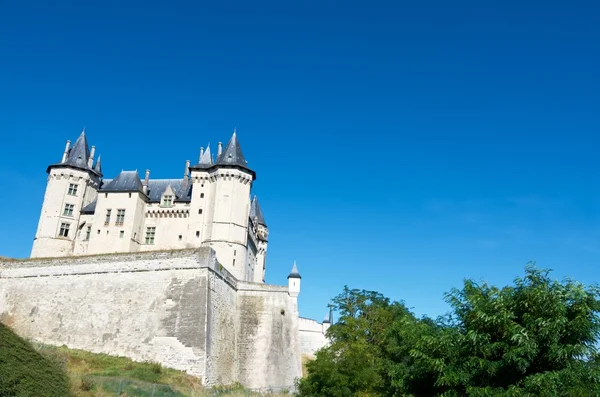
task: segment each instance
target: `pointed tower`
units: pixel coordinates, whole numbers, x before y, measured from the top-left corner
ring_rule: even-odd
[[[288,277],[288,292],[290,296],[295,297],[299,296],[300,290],[301,277],[297,268],[296,262],[295,260],[292,269]]]
[[[266,271],[266,255],[268,243],[268,229],[256,195],[255,195],[251,202],[250,213],[250,218],[252,222],[254,232],[257,242],[257,247],[255,255],[256,259],[256,263],[254,273],[254,281],[264,283]]]
[[[79,230],[79,219],[82,208],[96,200],[102,174],[100,168],[90,166],[93,161],[85,132],[83,130],[73,145],[68,140],[60,163],[51,164],[47,168],[48,177],[46,190],[37,229],[32,248],[31,257],[55,257],[72,255],[74,241]]]
[[[97,174],[102,175],[101,157],[101,155],[99,155],[95,165],[93,169]]]
[[[191,167],[193,186],[190,213],[190,224],[193,231],[190,235],[193,242],[188,239],[188,244],[198,245],[195,242],[212,247],[215,251],[218,261],[239,280],[255,281],[255,257],[256,247],[252,247],[249,237],[250,190],[256,174],[249,168],[242,151],[236,132],[235,131],[225,147],[220,152],[214,165],[209,146],[202,154],[197,165]]]

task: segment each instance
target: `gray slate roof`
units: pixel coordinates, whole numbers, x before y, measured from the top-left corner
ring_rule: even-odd
[[[191,201],[191,190],[192,184],[190,180],[180,179],[159,179],[155,180],[149,180],[148,185],[148,192],[147,194],[150,202],[160,202],[162,194],[167,188],[170,185],[176,195],[176,202],[187,202]]]
[[[93,169],[99,174],[102,174],[101,159],[101,155],[99,155],[95,165]]]
[[[262,225],[267,226],[259,204],[258,201],[257,196],[255,195],[252,201],[250,211],[250,218],[254,221],[255,217],[256,218],[259,225]]]
[[[193,167],[195,168],[209,168],[213,166],[214,165],[210,149],[210,145],[209,144],[199,160],[198,164]]]
[[[301,279],[301,277],[298,271],[295,260],[294,262],[293,267],[290,273],[287,278],[296,278]]]
[[[143,186],[139,177],[137,171],[122,171],[116,178],[105,184],[101,187],[100,192],[143,192]]]
[[[82,208],[81,213],[82,214],[94,214],[97,202],[97,200],[96,200]]]
[[[47,173],[51,169],[56,167],[65,166],[90,171],[100,176],[102,176],[100,161],[98,160],[93,168],[87,166],[90,157],[90,153],[86,135],[83,130],[80,135],[68,152],[65,162],[52,164],[48,166]]]
[[[247,162],[244,157],[241,148],[237,139],[237,135],[235,130],[229,142],[217,160],[217,165],[233,165],[245,168],[248,168]]]
[[[88,169],[88,162],[90,155],[89,149],[86,136],[83,130],[80,135],[71,148],[70,148],[68,156],[64,164],[68,164],[80,168]]]

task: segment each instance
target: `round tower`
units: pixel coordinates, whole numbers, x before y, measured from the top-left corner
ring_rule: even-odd
[[[81,209],[96,199],[99,186],[102,175],[100,161],[94,162],[95,147],[90,151],[84,130],[72,146],[68,140],[60,163],[50,164],[47,169],[48,179],[39,221],[30,257],[48,257],[67,256],[73,253],[74,241],[79,230],[79,220]]]
[[[209,179],[208,183],[211,197],[202,196],[201,192],[199,197],[193,196],[192,201],[197,200],[208,199],[208,212],[203,220],[205,226],[201,244],[210,246],[215,250],[218,261],[238,279],[250,281],[254,280],[254,262],[248,260],[248,235],[251,186],[256,177],[255,172],[248,168],[247,162],[244,157],[235,130],[229,142],[221,151],[214,165],[207,163],[192,167],[192,171],[197,170],[198,174],[206,173]],[[194,191],[198,183],[194,179]]]

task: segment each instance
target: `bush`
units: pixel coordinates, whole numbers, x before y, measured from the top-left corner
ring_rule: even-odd
[[[39,353],[28,343],[20,338],[4,325],[0,323],[0,396],[23,397],[46,397],[71,396],[69,381],[65,373],[54,363]]]
[[[86,376],[81,379],[80,388],[83,391],[89,391],[93,389],[95,385],[95,384],[94,380],[87,376]]]

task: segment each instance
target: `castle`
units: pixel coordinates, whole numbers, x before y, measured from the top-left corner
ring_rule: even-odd
[[[239,280],[264,282],[268,234],[268,229],[256,196],[250,201],[250,191],[257,174],[248,167],[235,132],[225,148],[219,143],[215,162],[209,146],[201,149],[198,164],[192,165],[187,161],[181,179],[151,179],[148,169],[142,181],[136,171],[122,171],[113,179],[103,179],[100,155],[94,163],[95,147],[89,148],[85,131],[81,134],[72,146],[67,142],[61,161],[48,167],[48,182],[38,227],[31,254],[31,258],[148,251],[202,247],[210,247],[215,250],[219,261]]]
[[[220,142],[214,159],[210,147],[201,150],[198,162],[193,165],[186,161],[184,173],[180,179],[152,179],[146,170],[143,181],[136,171],[122,171],[112,179],[104,179],[100,156],[95,160],[95,146],[89,147],[84,130],[72,146],[68,140],[60,162],[47,166],[47,185],[30,260],[0,260],[0,320],[24,337],[46,343],[123,356],[142,361],[156,361],[198,376],[208,385],[238,382],[255,389],[290,388],[301,374],[301,355],[311,355],[327,343],[325,335],[331,321],[330,314],[322,323],[299,316],[297,301],[300,290],[301,277],[295,263],[287,278],[287,286],[267,285],[265,281],[268,229],[256,195],[251,199],[251,187],[257,176],[246,162],[235,131],[224,149]]]

